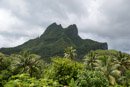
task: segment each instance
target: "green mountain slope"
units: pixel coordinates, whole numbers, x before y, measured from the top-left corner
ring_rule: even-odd
[[[23,44],[16,47],[10,48],[2,48],[1,47],[0,52],[2,52],[6,54],[10,54],[19,52],[24,50],[28,50],[43,57],[44,58],[48,58],[54,56],[63,56],[64,50],[66,48],[72,46],[77,49],[78,58],[82,58],[85,54],[92,50],[102,49],[104,50],[108,49],[107,43],[102,43],[88,39],[82,39],[78,34],[78,30],[76,25],[71,25],[66,28],[62,28],[62,26],[60,25],[56,25],[58,24],[54,23],[47,27],[47,28],[43,34],[39,37],[34,39],[32,39],[28,41]]]

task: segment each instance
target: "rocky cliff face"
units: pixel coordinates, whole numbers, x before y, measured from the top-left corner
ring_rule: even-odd
[[[70,36],[77,37],[78,35],[78,30],[76,25],[74,24],[69,26],[65,29],[65,33],[68,35],[72,35]]]
[[[64,50],[67,47],[72,46],[77,49],[78,58],[80,59],[81,58],[87,53],[92,50],[103,49],[103,50],[107,50],[108,48],[107,43],[99,43],[99,42],[88,39],[82,39],[78,34],[78,29],[76,25],[75,24],[71,25],[66,28],[64,28],[60,25],[58,25],[55,23],[54,23],[47,27],[47,28],[43,34],[39,37],[28,41],[21,45],[13,48],[4,48],[0,49],[0,52],[2,52],[6,54],[10,54],[19,52],[24,50],[28,50],[31,51],[31,52],[39,55],[46,59],[53,56],[63,56]]]

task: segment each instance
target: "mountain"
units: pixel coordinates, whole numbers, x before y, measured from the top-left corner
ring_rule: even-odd
[[[80,59],[81,58],[87,53],[92,50],[103,49],[103,50],[107,50],[108,48],[107,43],[102,43],[88,39],[82,39],[78,34],[78,30],[76,25],[75,24],[71,25],[66,28],[64,28],[60,25],[58,25],[55,23],[54,23],[47,27],[47,28],[43,34],[39,37],[34,39],[32,39],[28,41],[23,44],[16,47],[8,48],[2,48],[1,47],[0,52],[2,52],[6,54],[18,53],[19,52],[24,50],[28,50],[33,53],[37,54],[43,57],[44,58],[48,58],[54,56],[63,56],[64,52],[64,49],[68,47],[72,46],[77,49],[78,58]]]

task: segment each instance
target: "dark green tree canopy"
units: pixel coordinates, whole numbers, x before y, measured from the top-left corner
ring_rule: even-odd
[[[104,50],[108,49],[107,43],[102,43],[88,39],[82,39],[78,34],[78,29],[76,25],[75,24],[71,25],[66,28],[64,28],[60,25],[58,25],[55,23],[54,23],[47,27],[47,28],[43,34],[39,37],[34,39],[32,39],[28,41],[23,44],[16,47],[10,48],[4,48],[0,49],[0,52],[2,52],[6,54],[18,53],[19,52],[24,50],[28,50],[33,53],[37,54],[41,56],[47,60],[48,60],[49,57],[56,56],[62,56],[63,58],[64,54],[64,49],[66,49],[66,48],[71,46],[75,48],[76,48],[77,52],[78,59],[76,60],[81,60],[83,56],[91,50],[103,49]]]

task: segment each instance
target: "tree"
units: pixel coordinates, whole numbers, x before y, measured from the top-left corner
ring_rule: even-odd
[[[11,59],[7,56],[1,53],[0,54],[0,71],[5,70],[10,68],[7,67],[9,67],[11,63]]]
[[[117,56],[116,56],[114,61],[116,65],[117,63],[119,66],[118,65],[118,69],[121,73],[121,75],[117,80],[118,84],[125,85],[129,84],[128,83],[128,77],[129,79],[128,72],[127,72],[130,68],[130,56],[126,54],[121,52],[120,50],[117,54]]]
[[[91,70],[95,70],[99,65],[98,66],[99,62],[98,64],[99,61],[98,61],[96,56],[94,52],[92,50],[86,57],[85,55],[84,64],[85,64],[87,69]]]
[[[118,79],[121,75],[121,71],[117,68],[121,65],[115,62],[116,59],[114,59],[113,55],[110,54],[112,53],[106,52],[105,53],[101,51],[98,52],[96,51],[93,52],[91,52],[85,57],[85,61],[84,62],[87,68],[87,69],[92,70],[98,70],[104,73],[104,74],[108,79],[111,85],[115,85],[117,83]]]
[[[64,57],[66,58],[75,59],[77,55],[76,53],[76,49],[75,49],[72,47],[67,47],[65,50]]]
[[[38,79],[40,77],[43,71],[44,67],[44,63],[42,59],[41,60],[40,56],[33,54],[29,53],[31,52],[25,51],[24,52],[20,52],[22,53],[16,55],[12,55],[12,57],[14,60],[12,66],[13,74],[24,73],[29,73],[29,74],[31,77],[36,76]]]
[[[120,69],[122,76],[128,68],[129,70],[130,68],[130,57],[119,51],[117,55],[117,60],[115,62],[118,64],[120,64],[119,71]]]
[[[45,78],[47,78],[59,81],[59,83],[65,85],[69,85],[70,82],[72,78],[75,80],[77,79],[77,75],[80,70],[82,71],[83,69],[83,64],[77,62],[73,60],[67,58],[63,58],[57,57],[52,59],[52,63],[48,68],[45,74]]]
[[[26,74],[25,73],[21,74],[18,74],[11,77],[10,77],[8,82],[3,86],[6,87],[61,87],[61,86],[58,82],[54,81],[51,79],[37,79],[33,77],[33,78],[28,75],[30,74]]]
[[[116,78],[119,78],[121,76],[121,72],[118,70],[119,64],[115,64],[112,58],[110,57],[103,56],[105,57],[100,57],[101,64],[100,65],[99,70],[101,70],[105,75],[108,79],[111,85],[115,85],[116,83]]]
[[[11,63],[11,58],[10,57],[5,55],[1,53],[0,54],[0,87],[4,86],[2,85],[5,84],[8,79],[11,75],[11,67],[10,69]]]
[[[92,71],[86,70],[79,72],[78,77],[78,81],[77,79],[78,83],[78,86],[76,87],[109,87],[109,82],[103,73],[99,71],[94,71],[90,70]]]

